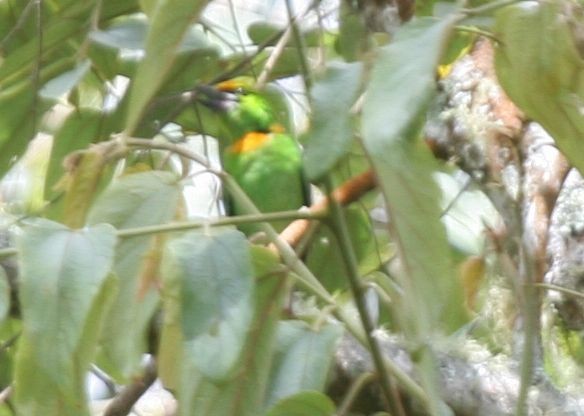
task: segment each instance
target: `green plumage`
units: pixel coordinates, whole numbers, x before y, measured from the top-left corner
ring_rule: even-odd
[[[305,184],[302,173],[302,163],[300,151],[297,144],[289,135],[269,133],[267,139],[257,148],[249,151],[235,152],[228,148],[223,157],[224,168],[237,182],[255,204],[261,212],[274,212],[298,209],[307,203],[307,197]],[[231,210],[234,215],[243,213],[237,203],[232,202]],[[282,230],[288,223],[283,221],[272,224],[278,231]],[[244,231],[248,232],[258,227],[245,227]]]
[[[249,93],[239,96],[238,104],[226,114],[228,127],[233,135],[233,137],[242,138],[245,134],[253,131],[262,132],[270,132],[274,124],[276,124],[276,118],[272,111],[269,104],[266,99],[255,93]]]
[[[261,212],[274,212],[298,209],[309,202],[307,185],[303,177],[301,151],[295,140],[283,131],[285,123],[276,117],[273,105],[260,93],[242,89],[226,89],[219,85],[220,91],[231,100],[219,106],[214,100],[215,107],[223,110],[227,133],[222,144],[220,144],[222,162],[225,171],[230,174],[250,198]],[[230,198],[225,199],[229,215],[240,215],[245,213],[240,206]],[[245,233],[249,234],[258,230],[257,226],[240,227]],[[271,224],[280,232],[288,223],[282,221]],[[230,87],[237,83],[229,82]]]

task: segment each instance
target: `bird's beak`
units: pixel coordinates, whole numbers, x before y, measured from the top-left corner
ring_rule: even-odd
[[[226,112],[231,110],[238,105],[238,99],[237,95],[229,92],[219,90],[213,86],[205,85],[196,87],[197,97],[197,101],[201,103],[209,108],[217,111]]]

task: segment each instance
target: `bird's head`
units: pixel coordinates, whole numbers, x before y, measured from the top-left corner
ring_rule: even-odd
[[[242,136],[249,132],[262,132],[267,133],[276,132],[281,133],[284,129],[277,119],[270,101],[259,91],[254,89],[253,79],[249,77],[238,77],[212,85],[204,85],[197,88],[201,97],[199,101],[206,106],[225,115],[229,129],[236,134]]]

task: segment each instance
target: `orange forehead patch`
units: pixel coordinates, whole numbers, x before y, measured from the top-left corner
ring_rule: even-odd
[[[267,133],[254,131],[247,133],[240,139],[228,148],[229,152],[238,153],[236,154],[249,152],[257,149],[261,147],[265,142],[269,140],[271,134]]]
[[[216,88],[221,91],[227,92],[231,92],[234,91],[243,86],[241,82],[233,79],[230,79],[216,84]]]

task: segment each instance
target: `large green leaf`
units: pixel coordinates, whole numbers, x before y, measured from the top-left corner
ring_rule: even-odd
[[[342,334],[342,328],[337,325],[327,325],[316,330],[312,329],[305,323],[301,321],[281,321],[278,330],[278,340],[273,368],[270,378],[269,388],[266,405],[269,406],[286,397],[300,392],[304,390],[311,390],[322,391],[330,368],[336,343]]]
[[[333,416],[335,413],[335,406],[331,399],[327,396],[319,392],[313,391],[304,391],[281,400],[272,407],[265,416]]]
[[[203,376],[213,380],[223,380],[232,375],[244,345],[249,330],[253,312],[253,279],[247,239],[241,232],[231,229],[221,229],[208,232],[190,232],[171,242],[168,246],[167,256],[169,264],[168,278],[179,280],[180,321],[185,347],[185,360],[192,360],[193,364]]]
[[[159,300],[158,292],[147,280],[149,273],[156,272],[149,269],[158,265],[148,263],[148,251],[158,249],[154,237],[146,235],[126,238],[119,243],[116,252],[114,271],[120,278],[119,290],[104,328],[102,365],[115,376],[119,378],[129,377],[138,370],[142,355],[146,350],[146,331]],[[115,182],[98,198],[88,216],[88,223],[92,224],[105,222],[121,229],[166,223],[174,217],[181,192],[177,177],[169,172],[151,171],[124,176]]]
[[[419,343],[420,352],[418,356],[423,384],[430,397],[430,410],[438,415],[443,411],[435,381],[435,370],[432,355],[423,345],[429,334],[439,329],[452,330],[458,327],[464,319],[461,290],[450,256],[450,251],[444,228],[440,222],[439,193],[432,176],[434,165],[429,150],[415,142],[427,104],[435,91],[435,72],[445,44],[457,19],[449,17],[441,20],[423,18],[402,27],[391,44],[381,49],[372,71],[363,109],[363,142],[373,164],[390,217],[389,230],[396,247],[402,269],[400,276],[403,289],[403,303],[397,311],[403,328],[412,342]]]
[[[25,227],[23,233],[18,239],[20,274],[19,290],[20,306],[23,319],[23,331],[19,346],[15,371],[16,395],[16,405],[22,415],[88,415],[84,387],[85,374],[93,357],[101,325],[115,288],[110,270],[113,262],[116,239],[113,227],[104,225],[73,231],[59,224],[43,220],[38,220]]]
[[[126,130],[132,133],[138,124],[147,105],[164,81],[174,61],[179,46],[186,34],[191,23],[198,17],[209,0],[159,0],[151,18],[151,24],[146,41],[145,50],[146,54],[139,67],[131,87]]]
[[[415,142],[419,126],[428,102],[435,92],[435,70],[440,58],[443,45],[448,38],[455,20],[450,18],[445,20],[422,19],[406,26],[399,32],[395,42],[382,50],[373,70],[364,105],[363,122],[364,143],[378,176],[381,189],[391,217],[391,234],[399,249],[399,254],[407,278],[406,287],[419,313],[426,310],[427,328],[438,327],[453,329],[460,323],[461,306],[452,301],[457,298],[459,290],[450,259],[449,247],[444,229],[440,221],[439,192],[432,175],[435,167],[429,150]]]
[[[329,67],[322,78],[313,87],[311,93],[313,109],[311,129],[306,139],[306,149],[304,155],[305,170],[309,180],[318,180],[326,173],[349,151],[353,134],[352,117],[350,111],[356,100],[361,83],[362,63],[341,64],[337,63]]]
[[[576,45],[573,32],[582,31],[581,7],[570,1],[549,1],[543,2],[525,1],[501,10],[497,13],[495,29],[499,42],[496,51],[495,62],[498,79],[511,99],[525,112],[528,117],[540,123],[551,135],[562,152],[580,172],[584,172],[584,115],[581,110],[584,99],[584,60],[579,52],[581,45]]]
[[[287,285],[287,273],[279,264],[277,257],[267,249],[259,247],[252,247],[252,258],[256,279],[253,323],[245,341],[245,346],[240,359],[241,366],[229,381],[217,384],[203,377],[193,365],[185,365],[184,360],[181,369],[183,376],[179,398],[181,408],[179,414],[186,416],[194,414],[205,416],[256,416],[262,413],[268,381],[276,335],[276,326],[278,322]]]

